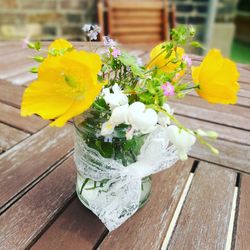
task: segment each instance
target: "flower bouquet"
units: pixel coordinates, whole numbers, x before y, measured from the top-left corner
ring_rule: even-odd
[[[40,55],[43,50],[39,42],[27,42],[28,47],[38,52],[33,59],[41,63],[38,68],[32,68],[32,73],[38,73],[38,78],[28,86],[24,92],[21,109],[21,116],[27,116],[38,113],[43,119],[52,120],[51,126],[61,127],[70,119],[74,119],[75,150],[74,155],[77,171],[76,191],[79,198],[83,204],[94,212],[105,224],[109,230],[113,230],[119,226],[137,211],[148,199],[151,188],[151,175],[172,166],[179,160],[186,160],[188,152],[196,140],[208,147],[215,155],[219,152],[208,141],[217,137],[217,133],[212,131],[192,130],[186,127],[177,120],[172,109],[167,102],[172,98],[182,98],[190,92],[195,90],[199,96],[211,103],[232,104],[236,103],[239,86],[237,82],[239,75],[235,64],[231,61],[222,57],[220,51],[213,49],[209,51],[200,66],[192,67],[192,60],[183,50],[188,46],[202,46],[193,40],[196,31],[191,27],[180,27],[171,31],[171,40],[162,43],[153,48],[145,65],[135,56],[121,50],[118,44],[109,37],[104,37],[104,43],[105,51],[97,53],[99,48],[94,52],[79,51],[68,41],[61,39],[54,40],[46,51],[46,57]],[[96,39],[99,31],[97,26],[85,25],[83,29],[89,40]],[[192,76],[192,82],[184,76],[190,72]]]

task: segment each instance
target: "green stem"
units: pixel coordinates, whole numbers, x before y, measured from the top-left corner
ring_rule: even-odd
[[[198,88],[199,90],[200,86],[198,83],[197,85],[191,86],[193,87],[188,87],[184,89],[182,89],[182,91],[194,89]]]
[[[148,64],[147,63],[146,68],[148,68],[151,63],[155,60],[166,51],[162,49],[162,51],[150,60]]]
[[[82,185],[80,192],[81,195],[83,190],[83,189],[86,185],[90,179],[88,178],[86,178]]]

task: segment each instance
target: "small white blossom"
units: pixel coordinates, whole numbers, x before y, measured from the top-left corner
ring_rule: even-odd
[[[93,25],[90,24],[85,24],[82,28],[83,31],[87,33],[88,32],[91,30],[91,26]]]
[[[101,135],[106,136],[112,134],[114,130],[115,126],[117,126],[123,123],[127,124],[128,123],[127,119],[128,109],[129,106],[130,105],[126,104],[122,106],[119,106],[113,109],[110,119],[102,125],[101,134]]]
[[[101,28],[97,25],[85,24],[82,28],[82,29],[86,34],[89,38],[91,40],[97,40],[98,35],[101,31]]]
[[[111,48],[112,47],[116,47],[117,46],[117,42],[116,42],[108,36],[104,36],[103,38],[104,42],[104,46]]]
[[[170,120],[169,116],[168,116],[164,113],[163,112],[159,112],[158,115],[158,123],[162,126],[166,126],[170,124]],[[162,108],[166,110],[170,115],[172,115],[174,111],[170,107],[167,103],[165,103]]]
[[[129,106],[128,104],[124,104],[126,105],[119,106],[113,109],[111,116],[109,120],[110,122],[116,126],[121,124],[124,123],[128,124],[128,110]]]
[[[178,151],[179,156],[181,160],[186,160],[187,158],[187,154],[191,147],[195,142],[196,141],[196,137],[190,133],[186,132],[185,130],[181,129],[174,125],[172,125],[166,128],[166,132],[167,136],[171,143],[175,146]]]
[[[102,94],[103,92],[105,102],[110,106],[111,110],[112,110],[116,107],[124,105],[128,103],[128,98],[122,91],[118,85],[119,84],[114,84],[113,88],[112,86],[113,93],[110,93],[110,89],[108,88],[103,89]]]
[[[102,124],[101,133],[102,136],[107,136],[112,134],[114,130],[115,126],[114,124],[109,121],[106,122]]]
[[[135,102],[129,106],[128,113],[128,120],[129,124],[131,124],[133,129],[138,130],[142,133],[144,134],[152,132],[156,127],[157,119],[158,121],[157,113],[152,109],[146,109],[145,105],[141,102]]]

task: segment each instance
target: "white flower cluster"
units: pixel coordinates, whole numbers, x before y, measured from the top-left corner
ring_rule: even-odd
[[[128,140],[132,138],[135,131],[139,131],[143,134],[147,134],[151,132],[157,128],[157,126],[161,126],[166,127],[166,133],[171,143],[175,145],[179,153],[180,160],[187,160],[187,153],[196,140],[196,138],[191,132],[180,129],[174,125],[170,125],[170,119],[165,113],[161,112],[158,113],[154,110],[150,108],[146,108],[145,104],[141,102],[135,102],[130,105],[128,103],[128,98],[116,83],[112,88],[112,93],[110,93],[110,89],[108,88],[103,89],[102,93],[105,101],[109,106],[112,112],[109,120],[102,125],[101,134],[103,136],[110,136],[113,132],[116,126],[123,124],[127,124],[131,126],[131,129],[128,130],[126,136]],[[173,115],[173,111],[166,102],[163,107],[169,114]]]
[[[101,31],[101,28],[97,25],[85,24],[82,28],[82,29],[86,34],[89,38],[91,40],[97,40],[98,35]]]

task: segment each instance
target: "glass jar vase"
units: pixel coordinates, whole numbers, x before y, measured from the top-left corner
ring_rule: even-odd
[[[84,143],[89,150],[96,150],[100,156],[106,159],[114,160],[122,164],[126,169],[131,164],[135,162],[142,146],[146,138],[146,135],[139,134],[135,134],[131,140],[126,140],[126,133],[128,129],[128,125],[123,125],[117,126],[111,136],[107,136],[105,137],[101,135],[101,125],[108,120],[111,113],[92,108],[83,114],[79,115],[74,119],[75,131],[75,142],[79,142],[74,147],[79,149],[75,152],[75,162],[81,161],[81,157],[87,152],[82,152],[78,145],[80,143]],[[81,169],[77,165],[77,175],[76,192],[81,202],[89,209],[89,201],[94,198],[99,191],[105,188],[105,184],[109,181],[105,176],[101,179],[95,180],[86,177],[89,173],[83,173]],[[148,199],[151,191],[151,177],[149,176],[141,179],[141,191],[139,207],[142,207]],[[93,164],[92,160],[87,157],[84,157],[84,164],[94,165]]]

